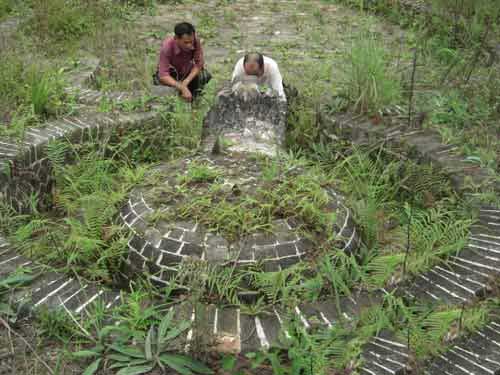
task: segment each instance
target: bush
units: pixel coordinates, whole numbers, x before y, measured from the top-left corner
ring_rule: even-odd
[[[356,37],[348,54],[347,69],[346,93],[348,97],[352,102],[356,111],[361,113],[370,112],[374,112],[397,101],[401,95],[401,87],[399,82],[389,68],[389,62],[387,54],[382,44],[371,35],[367,33],[363,33]]]

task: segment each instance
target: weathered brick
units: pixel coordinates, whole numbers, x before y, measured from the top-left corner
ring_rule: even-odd
[[[168,252],[162,252],[161,255],[161,259],[159,263],[164,266],[170,266],[174,265],[174,266],[182,262],[183,258],[182,256],[178,255]]]
[[[142,237],[135,235],[130,241],[129,245],[134,249],[139,252],[141,252],[146,242]]]
[[[148,243],[144,248],[142,254],[145,258],[150,259],[151,259],[155,258],[158,253],[158,251],[152,244]]]
[[[293,257],[280,258],[279,262],[282,269],[288,268],[289,267],[299,262],[300,260],[301,259],[297,256],[291,256]]]
[[[180,249],[182,242],[167,238],[161,240],[160,248],[163,250],[169,251],[170,252],[175,253]]]
[[[278,254],[279,257],[282,257],[291,255],[295,255],[297,254],[297,250],[295,244],[293,243],[288,243],[286,244],[280,244],[276,246],[276,250]]]
[[[256,248],[255,251],[255,257],[258,262],[258,260],[267,259],[273,259],[277,257],[278,255],[277,250],[277,246],[275,245],[267,245],[269,246],[264,246]]]
[[[185,243],[182,249],[182,254],[188,256],[201,258],[201,257],[203,253],[203,247],[198,245],[189,243]]]
[[[170,230],[168,234],[168,238],[175,240],[179,240],[183,236],[185,231],[181,229],[177,228],[174,228]]]

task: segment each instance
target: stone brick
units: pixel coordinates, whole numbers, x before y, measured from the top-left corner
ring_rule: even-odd
[[[178,255],[168,252],[162,252],[161,259],[159,263],[164,266],[173,266],[177,265],[182,262],[183,258],[182,256]]]
[[[206,243],[207,247],[223,248],[227,249],[228,245],[228,244],[227,240],[220,236],[212,234],[213,233],[208,233],[206,236]]]
[[[163,250],[165,250],[172,253],[176,253],[180,248],[182,244],[182,242],[167,238],[161,240],[160,248]]]
[[[241,291],[237,293],[238,297],[238,298],[242,303],[247,304],[255,304],[260,296],[261,295],[257,292],[251,291]]]
[[[159,276],[161,272],[163,269],[164,268],[154,262],[147,262],[146,265],[148,269],[150,274],[157,276]]]
[[[182,254],[188,256],[201,258],[201,257],[203,253],[203,247],[198,245],[189,243],[185,243],[182,249]]]
[[[140,233],[143,233],[148,229],[149,225],[142,219],[137,219],[133,226],[136,231]]]
[[[299,262],[300,260],[301,259],[297,256],[291,256],[293,257],[280,258],[279,262],[282,269],[288,268],[289,267]]]
[[[150,211],[142,201],[140,203],[135,206],[133,208],[137,215],[142,216],[144,216],[144,214]]]
[[[140,237],[135,235],[130,241],[129,245],[134,249],[139,252],[141,252],[146,242],[143,238]]]
[[[203,234],[197,231],[196,232],[186,231],[182,239],[185,242],[187,242],[195,244],[201,244],[203,241]]]
[[[125,218],[125,222],[130,225],[132,225],[132,223],[136,221],[137,217],[135,213],[133,212],[132,212]]]
[[[300,253],[302,253],[310,251],[314,249],[314,243],[310,240],[306,238],[301,238],[296,244],[297,247]]]
[[[134,266],[142,268],[142,266],[144,262],[146,259],[138,253],[135,251],[131,250],[130,252],[129,250],[129,260]]]
[[[286,220],[282,219],[278,219],[280,220],[274,220],[273,223],[273,231],[276,233],[281,232],[285,232],[290,231],[290,229]]]
[[[297,234],[294,232],[290,230],[281,230],[277,232],[275,232],[276,240],[281,243],[282,242],[289,242],[296,241],[298,238]]]
[[[158,246],[162,240],[162,237],[160,233],[157,229],[152,228],[148,228],[145,232],[144,236],[147,241],[151,243],[156,247],[158,247]]]
[[[143,256],[148,259],[151,259],[155,258],[158,251],[152,244],[148,243],[144,248],[143,252],[142,253]]]
[[[286,244],[280,244],[276,246],[276,250],[278,254],[279,257],[282,257],[291,255],[295,255],[297,254],[297,250],[295,244],[296,243],[288,243]]]
[[[249,248],[244,248],[240,250],[239,254],[238,261],[253,261],[254,259],[254,250]]]
[[[180,228],[190,231],[192,231],[195,229],[196,225],[196,223],[192,222],[186,222],[182,221],[180,222],[176,222],[175,225]]]
[[[178,273],[179,272],[175,269],[171,268],[161,267],[162,268],[161,275],[161,279],[162,279],[168,282],[177,277]]]
[[[267,245],[269,246],[264,246],[256,248],[255,251],[255,258],[258,262],[258,260],[267,259],[273,259],[277,257],[278,255],[276,248],[278,248],[274,245]]]
[[[290,218],[286,220],[288,221],[287,222],[290,227],[290,228],[295,229],[297,229],[299,227],[299,223],[296,219],[292,218]]]
[[[213,246],[211,247],[207,246],[206,248],[205,255],[206,260],[211,263],[220,263],[228,260],[229,258],[229,252],[227,247],[217,247]]]
[[[255,245],[259,246],[270,245],[276,244],[276,238],[273,234],[269,233],[258,233],[253,235],[253,238]]]
[[[122,208],[120,212],[120,213],[122,216],[123,217],[127,216],[131,211],[132,209],[128,201]]]
[[[280,265],[279,261],[275,260],[271,260],[263,263],[263,268],[264,272],[275,272],[280,271]]]
[[[178,228],[174,228],[170,230],[168,234],[168,238],[176,240],[180,240],[183,236],[185,232],[184,230]]]

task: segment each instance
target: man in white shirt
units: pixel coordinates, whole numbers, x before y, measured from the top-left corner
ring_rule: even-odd
[[[248,81],[250,77],[256,79],[258,85],[266,85],[275,91],[281,99],[286,101],[286,97],[283,86],[282,78],[277,63],[272,59],[259,53],[249,53],[239,60],[236,65],[233,72],[232,79],[233,83]]]

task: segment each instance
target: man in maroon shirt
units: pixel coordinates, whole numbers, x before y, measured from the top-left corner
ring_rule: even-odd
[[[174,29],[174,37],[169,37],[164,40],[160,52],[158,68],[154,78],[155,84],[161,84],[170,86],[176,88],[185,100],[190,101],[201,92],[204,86],[211,78],[210,74],[204,69],[204,65],[203,52],[200,40],[196,36],[195,29],[193,25],[187,22],[183,22],[176,25]]]

